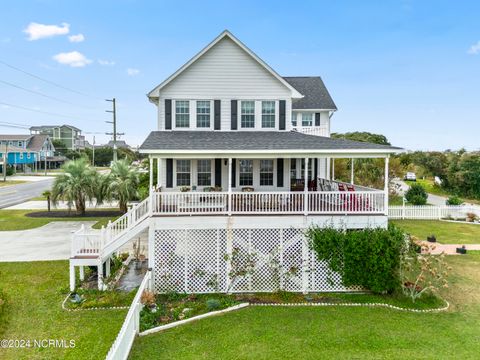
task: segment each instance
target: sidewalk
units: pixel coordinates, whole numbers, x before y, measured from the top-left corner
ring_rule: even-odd
[[[435,249],[430,252],[433,254],[440,254],[443,252],[448,255],[461,255],[457,253],[456,252],[456,248],[459,248],[463,246],[463,244],[446,244],[434,243],[424,242],[427,244],[431,245],[435,245]],[[465,244],[465,248],[467,249],[467,255],[469,250],[475,250],[480,251],[480,244]]]
[[[46,200],[39,201],[27,201],[19,204],[4,208],[4,210],[47,210],[48,205]],[[106,202],[101,205],[97,205],[94,203],[86,203],[87,209],[95,208],[100,209],[107,209],[118,208],[118,202]],[[51,210],[61,210],[68,209],[67,203],[64,201],[59,201],[57,206],[51,206]]]

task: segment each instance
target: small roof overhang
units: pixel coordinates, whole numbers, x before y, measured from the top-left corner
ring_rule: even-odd
[[[395,153],[402,152],[403,148],[376,144],[304,134],[293,131],[153,131],[139,148],[140,153],[155,155],[159,157],[193,157],[248,157],[255,158],[270,157],[274,158],[285,157],[353,157],[357,158],[380,157],[385,157]]]

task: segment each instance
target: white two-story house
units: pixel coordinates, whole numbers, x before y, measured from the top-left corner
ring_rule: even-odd
[[[119,247],[142,231],[148,231],[149,243],[148,252],[149,264],[152,268],[156,290],[193,292],[224,291],[273,291],[275,287],[268,258],[277,257],[283,269],[302,269],[299,273],[282,280],[282,288],[293,291],[315,291],[342,290],[340,283],[327,281],[325,267],[316,261],[305,240],[304,232],[311,225],[356,228],[371,226],[386,226],[388,206],[388,157],[400,149],[394,147],[330,138],[330,120],[337,108],[320,77],[282,77],[228,31],[224,31],[201,51],[170,76],[148,93],[148,100],[158,108],[157,130],[151,132],[139,149],[150,158],[150,196],[124,216],[104,229],[95,251],[88,253],[80,233],[73,252],[71,266],[86,264],[82,257],[89,256],[102,263]],[[385,158],[384,189],[373,189],[335,181],[331,164],[334,158]],[[232,264],[225,260],[234,250],[245,255],[258,257],[260,263],[258,271],[248,279],[232,284],[229,275]],[[216,278],[214,290],[209,274]]]

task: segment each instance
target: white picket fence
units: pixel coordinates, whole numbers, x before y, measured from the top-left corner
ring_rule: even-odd
[[[407,206],[389,206],[388,217],[391,219],[412,219],[435,220],[447,218],[452,218],[457,219],[466,217],[468,213],[473,213],[480,217],[480,206],[472,205],[465,205],[455,206],[451,205],[437,206],[428,205],[420,206],[405,205]]]
[[[140,313],[143,307],[140,300],[142,294],[145,289],[152,289],[152,277],[150,269],[146,274],[133,300],[123,324],[119,332],[106,357],[106,360],[126,360],[133,344],[135,337],[139,333],[140,319]]]

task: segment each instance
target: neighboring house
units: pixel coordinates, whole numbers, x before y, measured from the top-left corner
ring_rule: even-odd
[[[8,150],[8,164],[13,166],[22,165],[26,165],[32,167],[37,167],[39,162],[50,161],[54,158],[54,153],[55,149],[49,136],[47,135],[27,135],[23,134],[17,135],[9,135],[0,135],[0,150],[3,159],[3,154]]]
[[[85,148],[85,137],[81,134],[81,130],[76,127],[69,125],[63,124],[65,125],[55,125],[33,126],[30,129],[31,134],[40,134],[47,135],[53,140],[58,140],[62,141],[66,149],[73,150],[81,150]]]
[[[222,291],[274,291],[279,287],[291,291],[346,291],[336,274],[330,274],[326,265],[317,261],[305,239],[305,230],[312,225],[356,229],[371,226],[387,227],[388,197],[388,160],[390,155],[401,150],[395,147],[330,138],[330,119],[337,108],[320,77],[282,77],[229,32],[224,31],[206,47],[148,94],[148,100],[158,108],[157,130],[151,132],[138,151],[150,158],[150,196],[112,224],[93,241],[90,233],[76,233],[72,242],[71,287],[75,286],[75,266],[97,265],[100,273],[98,284],[102,286],[102,264],[109,261],[110,255],[141,232],[149,230],[149,265],[153,270],[155,291],[203,292]],[[384,158],[384,189],[373,189],[355,185],[353,170],[351,183],[335,181],[331,158]],[[232,253],[246,261],[252,256],[259,261],[259,269],[245,280],[231,280]],[[275,281],[271,261],[279,265],[279,286]],[[284,275],[295,268],[296,274]]]
[[[123,148],[126,149],[131,149],[131,147],[127,144],[125,140],[117,140],[116,143],[117,149]],[[112,148],[114,147],[114,143],[113,140],[110,140],[107,144],[98,146],[101,147],[107,147]]]

